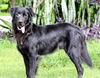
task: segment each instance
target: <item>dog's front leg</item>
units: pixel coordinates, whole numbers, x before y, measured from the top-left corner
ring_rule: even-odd
[[[37,71],[38,65],[38,57],[34,56],[30,56],[29,59],[29,78],[35,78],[35,77]]]
[[[38,62],[38,57],[34,56],[28,56],[24,55],[23,57],[24,57],[25,66],[26,68],[26,72],[27,78],[35,78],[36,72],[37,72],[38,64],[39,60]]]

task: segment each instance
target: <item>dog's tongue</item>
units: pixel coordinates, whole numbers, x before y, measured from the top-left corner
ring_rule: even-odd
[[[22,33],[25,33],[25,27],[24,26],[22,27],[21,28]]]
[[[18,26],[18,30],[19,30],[23,33],[25,33],[25,26],[24,26],[20,28]]]

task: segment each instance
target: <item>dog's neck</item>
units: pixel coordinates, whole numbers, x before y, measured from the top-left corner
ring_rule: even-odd
[[[28,25],[24,27],[27,27],[25,32],[23,33],[19,31],[14,30],[15,37],[18,44],[19,45],[23,45],[25,40],[32,32],[32,24],[30,23],[31,24],[26,24]]]

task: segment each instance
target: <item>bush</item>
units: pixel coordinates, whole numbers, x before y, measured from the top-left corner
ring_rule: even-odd
[[[2,31],[0,31],[1,35],[1,38],[9,38],[13,37],[12,28],[12,24],[9,22],[5,20],[1,19],[0,20],[0,21],[4,23],[2,24],[0,24],[0,25],[2,28],[8,30],[6,32]]]

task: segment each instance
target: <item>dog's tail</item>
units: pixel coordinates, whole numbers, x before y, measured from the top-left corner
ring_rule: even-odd
[[[82,42],[82,52],[81,53],[82,61],[86,63],[88,66],[92,67],[92,62],[87,50],[87,48],[85,40]]]

